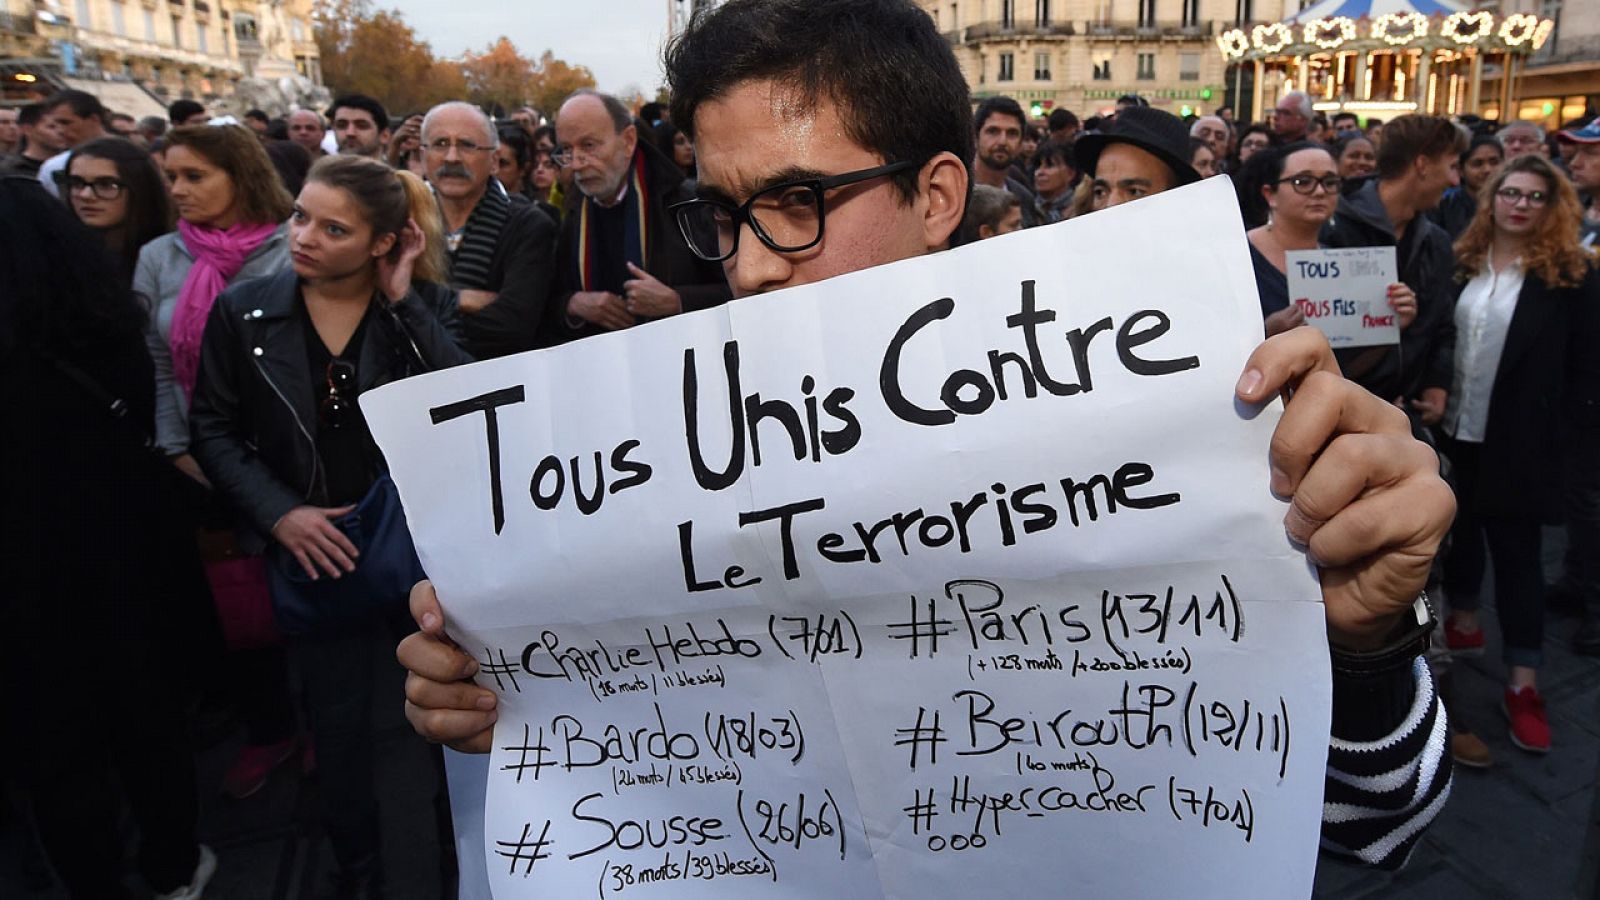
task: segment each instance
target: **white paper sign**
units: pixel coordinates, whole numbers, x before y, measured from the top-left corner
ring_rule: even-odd
[[[1392,246],[1288,251],[1286,255],[1288,289],[1291,302],[1303,310],[1307,322],[1323,331],[1334,348],[1399,344],[1400,337],[1397,319],[1387,300],[1387,286],[1398,282],[1396,252]]]
[[[1252,274],[1231,190],[1217,179],[1095,215],[561,347],[415,378],[365,395],[362,404],[398,482],[418,545],[458,639],[502,698],[484,810],[484,855],[496,897],[913,898],[994,896],[1307,896],[1312,886],[1328,735],[1329,673],[1319,586],[1282,531],[1283,505],[1268,494],[1267,443],[1278,412],[1236,407],[1232,388],[1261,332]],[[1182,222],[1182,241],[1156,232]]]

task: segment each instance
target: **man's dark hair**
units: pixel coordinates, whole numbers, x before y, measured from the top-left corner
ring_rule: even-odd
[[[1028,120],[1019,103],[1010,97],[996,96],[983,99],[973,116],[972,128],[974,135],[981,131],[989,118],[994,115],[1001,115],[1013,117],[1018,121],[1020,128],[1025,130],[1028,126]]]
[[[1048,140],[1039,144],[1035,151],[1033,158],[1034,165],[1040,165],[1054,160],[1077,171],[1077,162],[1070,143],[1064,141]]]
[[[509,147],[519,168],[526,168],[532,161],[532,152],[533,148],[531,138],[517,124],[513,123],[508,125],[499,125],[496,130],[500,144]]]
[[[1336,129],[1340,121],[1348,121],[1354,124],[1359,124],[1359,118],[1356,113],[1345,111],[1336,113],[1332,117],[1332,121]]]
[[[19,126],[33,127],[37,125],[43,120],[47,110],[45,102],[36,102],[19,108],[18,121]]]
[[[167,111],[169,121],[176,125],[182,125],[192,116],[204,113],[206,108],[200,103],[191,99],[179,99],[170,104]]]
[[[57,93],[44,102],[43,107],[46,112],[57,109],[65,104],[73,114],[81,118],[97,118],[104,126],[109,113],[95,96],[84,91],[68,89]]]
[[[1074,113],[1065,109],[1053,109],[1048,118],[1048,128],[1052,131],[1079,127],[1080,121]]]
[[[661,120],[664,110],[663,105],[654,101],[643,104],[640,108],[639,113],[639,118],[652,125]]]
[[[920,166],[941,152],[950,152],[969,165],[974,153],[974,139],[967,112],[970,102],[967,85],[948,42],[937,32],[931,17],[908,0],[732,0],[696,18],[667,47],[665,65],[674,124],[694,138],[696,108],[747,82],[767,78],[793,89],[803,108],[812,108],[824,97],[835,103],[848,139],[889,162],[909,161]],[[890,177],[907,201],[917,196],[919,172],[913,169]]]
[[[1398,117],[1385,126],[1377,153],[1377,174],[1381,181],[1400,178],[1416,159],[1423,157],[1435,158],[1447,154],[1458,155],[1468,147],[1469,141],[1463,130],[1444,116],[1420,114],[1409,114]]]
[[[603,93],[593,89],[583,88],[575,91],[568,97],[568,101],[578,96],[592,96],[598,98],[602,103],[614,127],[615,132],[620,134],[623,130],[634,123],[634,118],[632,114],[622,102],[613,95]]]
[[[1120,106],[1124,104],[1141,107],[1148,107],[1149,103],[1145,98],[1135,93],[1131,93],[1120,96],[1115,103]]]
[[[336,99],[330,106],[327,113],[327,119],[331,122],[340,108],[348,108],[361,110],[370,113],[379,132],[389,130],[389,118],[383,105],[378,101],[370,96],[359,94],[347,94]]]
[[[270,125],[271,119],[262,109],[252,109],[243,114],[246,119],[258,121]]]

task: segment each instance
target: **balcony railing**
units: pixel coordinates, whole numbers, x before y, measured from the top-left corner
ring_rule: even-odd
[[[27,15],[21,15],[0,11],[0,31],[31,35],[38,34],[37,26],[31,14]]]
[[[944,36],[950,43],[957,44],[992,38],[1023,37],[1049,37],[1070,36],[1078,33],[1074,22],[1061,22],[1042,24],[1034,22],[1017,22],[989,21],[945,32]]]
[[[1166,40],[1204,40],[1215,33],[1215,20],[1206,20],[1187,24],[1169,22],[1147,23],[1128,21],[1092,21],[1084,23],[1083,33],[1093,38],[1105,39]]]

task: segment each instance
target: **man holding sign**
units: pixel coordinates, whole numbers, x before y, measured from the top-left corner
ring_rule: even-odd
[[[679,212],[711,226],[718,243],[695,250],[720,260],[736,298],[793,287],[945,249],[966,208],[972,147],[966,86],[947,44],[924,12],[904,0],[735,0],[696,20],[668,52],[674,118],[696,142],[700,202]],[[1418,620],[1415,604],[1455,505],[1431,451],[1411,438],[1407,420],[1394,407],[1342,378],[1323,335],[1300,328],[1264,343],[1248,358],[1235,390],[1239,402],[1258,405],[1293,391],[1272,439],[1271,489],[1291,502],[1284,529],[1319,565],[1333,668],[1333,742],[1323,827],[1325,845],[1373,864],[1398,865],[1444,801],[1449,779],[1441,716],[1425,670],[1415,657],[1432,623]],[[426,583],[413,593],[412,610],[422,630],[401,644],[400,659],[409,670],[406,714],[420,734],[470,752],[490,751],[499,700],[494,692],[471,682],[480,665],[444,634],[444,612]],[[1124,465],[1117,491],[1126,504],[1169,502],[1131,486],[1149,478]],[[1133,351],[1140,332],[1124,323],[1118,343],[1125,366],[1165,365]],[[815,209],[809,229],[779,228],[772,209]],[[685,839],[706,840],[718,820],[693,819],[675,824]],[[1057,313],[1032,307],[1027,287],[1017,322],[1051,321]],[[1350,786],[1395,773],[1394,790],[1374,791]],[[1128,809],[1144,799],[1126,794],[1106,801]],[[997,823],[1007,799],[987,797]],[[746,573],[734,566],[725,575],[728,588]],[[718,640],[737,650],[737,635]]]

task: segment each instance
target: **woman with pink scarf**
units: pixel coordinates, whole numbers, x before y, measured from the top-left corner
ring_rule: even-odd
[[[177,230],[147,243],[140,252],[132,287],[149,302],[150,320],[147,343],[156,368],[156,442],[178,468],[201,484],[207,483],[189,452],[188,410],[199,375],[199,353],[206,322],[218,293],[234,283],[279,272],[289,265],[285,223],[293,203],[255,134],[240,126],[190,126],[169,131],[164,166],[178,220]],[[284,649],[280,646],[240,648],[237,642],[229,660],[240,715],[247,731],[247,743],[224,778],[224,793],[239,799],[263,786],[272,770],[294,754],[296,726],[289,690]],[[224,593],[213,578],[213,591],[222,602]]]

